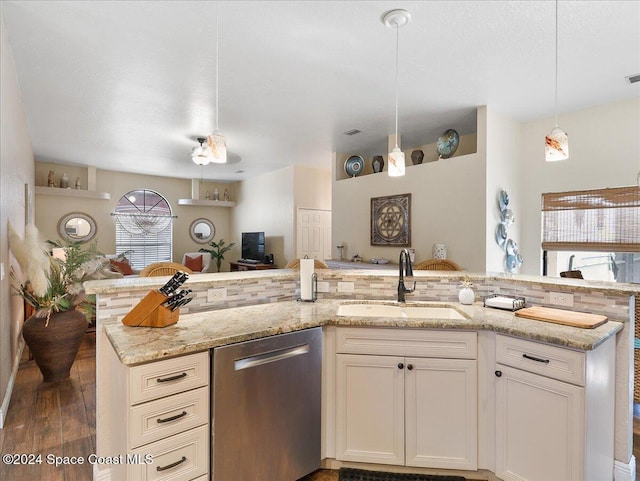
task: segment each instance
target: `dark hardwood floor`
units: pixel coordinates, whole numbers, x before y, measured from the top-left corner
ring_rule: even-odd
[[[1,455],[12,454],[42,455],[41,462],[36,459],[34,464],[10,464],[0,463],[0,480],[15,481],[88,481],[92,480],[92,466],[86,462],[88,454],[95,453],[95,332],[87,332],[72,369],[70,378],[56,383],[43,383],[41,375],[34,361],[28,360],[27,348],[21,361],[4,427],[0,432],[0,451]],[[338,481],[337,471],[320,470],[299,481]],[[67,464],[57,467],[47,459],[47,455],[62,457],[81,457],[85,464]],[[640,419],[634,418],[633,455],[640,460]],[[637,478],[640,479],[640,461],[637,465]]]
[[[92,466],[86,462],[87,456],[95,451],[95,333],[87,333],[73,366],[70,378],[60,382],[43,383],[41,374],[34,361],[29,360],[26,347],[21,361],[4,427],[0,432],[0,451],[3,455],[12,454],[31,454],[33,464],[10,464],[0,463],[0,480],[31,481],[42,480],[51,481],[92,480]],[[82,457],[85,464],[67,464],[56,468],[55,457]],[[42,458],[35,458],[38,453]]]

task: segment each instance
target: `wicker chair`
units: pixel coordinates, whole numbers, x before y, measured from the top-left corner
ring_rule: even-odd
[[[191,275],[193,271],[182,264],[175,262],[159,262],[150,264],[143,269],[140,273],[140,277],[143,277],[171,276],[177,272],[181,271]]]
[[[299,269],[300,267],[300,260],[301,259],[297,258],[292,260],[284,267],[287,269]],[[314,260],[314,268],[321,269],[328,269],[329,267],[323,262],[319,260],[315,259]]]
[[[452,261],[444,259],[429,259],[415,265],[413,268],[415,270],[421,270],[444,271],[461,271],[462,269],[459,265]]]

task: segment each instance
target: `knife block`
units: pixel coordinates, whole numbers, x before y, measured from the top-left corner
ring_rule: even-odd
[[[179,309],[173,311],[162,304],[168,300],[168,297],[156,290],[148,293],[122,320],[123,325],[138,327],[165,327],[177,323],[179,316]]]

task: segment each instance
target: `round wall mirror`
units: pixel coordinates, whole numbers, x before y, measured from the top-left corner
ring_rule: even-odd
[[[198,218],[191,223],[190,230],[190,235],[193,241],[197,243],[204,244],[210,242],[213,238],[215,234],[215,227],[211,221],[205,218]]]
[[[58,223],[58,233],[62,239],[72,242],[88,242],[95,236],[97,229],[95,221],[92,217],[86,214],[78,212],[72,212],[62,217]]]

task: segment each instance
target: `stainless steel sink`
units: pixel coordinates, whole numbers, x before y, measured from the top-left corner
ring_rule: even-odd
[[[361,304],[343,304],[338,307],[337,316],[375,317],[435,319],[463,320],[468,318],[453,307],[432,306],[400,306],[381,304],[375,304],[363,303]]]

